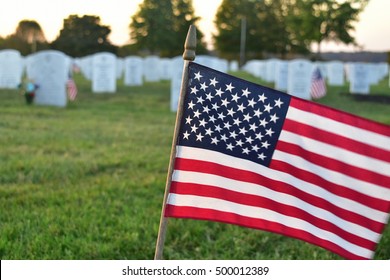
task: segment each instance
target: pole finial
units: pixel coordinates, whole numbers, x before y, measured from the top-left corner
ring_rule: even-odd
[[[192,61],[195,60],[195,53],[197,40],[196,35],[196,28],[194,25],[190,25],[187,35],[186,40],[184,46],[185,51],[184,51],[183,55],[183,59],[186,60]]]

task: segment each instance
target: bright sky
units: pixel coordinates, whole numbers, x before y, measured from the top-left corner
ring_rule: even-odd
[[[4,37],[15,32],[16,27],[20,21],[25,19],[37,21],[41,26],[48,41],[54,40],[58,35],[63,25],[63,19],[67,18],[70,14],[87,15],[96,15],[101,17],[101,24],[110,26],[112,31],[110,35],[110,41],[117,45],[123,45],[129,40],[129,26],[131,16],[137,11],[138,6],[143,0],[26,0],[9,0],[0,10],[0,36]],[[356,27],[355,37],[364,50],[373,51],[390,51],[390,0],[371,0],[363,13],[360,16],[360,20]],[[205,35],[208,40],[210,39],[214,28],[213,20],[217,9],[222,0],[193,0],[196,15],[202,18],[199,24],[200,29]],[[352,51],[357,49],[340,45],[330,44],[326,46],[322,46],[322,51]]]

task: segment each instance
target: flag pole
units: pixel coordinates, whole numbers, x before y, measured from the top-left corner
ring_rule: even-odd
[[[184,50],[183,57],[184,61],[180,94],[176,118],[176,120],[173,138],[169,165],[164,196],[159,229],[156,246],[155,255],[154,260],[161,260],[162,256],[166,233],[168,220],[164,215],[167,200],[172,176],[174,163],[176,152],[176,145],[179,132],[180,125],[183,113],[183,105],[185,97],[188,81],[188,68],[189,62],[195,60],[196,38],[196,29],[194,25],[190,25],[184,46]]]

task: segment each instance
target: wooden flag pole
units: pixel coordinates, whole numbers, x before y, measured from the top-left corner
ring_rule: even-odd
[[[161,260],[162,256],[165,239],[166,232],[167,228],[168,219],[164,216],[166,204],[169,192],[173,170],[174,163],[176,152],[176,146],[177,140],[179,133],[180,125],[183,113],[183,105],[185,98],[186,91],[188,82],[188,68],[189,62],[195,60],[196,38],[196,29],[194,25],[191,25],[189,28],[184,46],[184,51],[183,56],[184,62],[180,94],[177,112],[174,132],[171,151],[170,160],[165,190],[162,209],[161,214],[160,223],[154,259],[157,260]]]

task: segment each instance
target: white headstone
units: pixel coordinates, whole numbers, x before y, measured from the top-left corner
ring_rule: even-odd
[[[173,58],[171,62],[172,69],[171,74],[171,85],[170,104],[170,108],[172,112],[176,112],[177,111],[180,93],[181,84],[182,80],[182,76],[184,60],[181,56],[176,56],[178,57]]]
[[[344,84],[344,63],[340,61],[331,61],[327,63],[327,74],[328,72],[327,79],[329,80],[327,80],[330,85],[336,86],[340,86]]]
[[[141,57],[135,56],[129,56],[125,58],[124,67],[124,84],[128,86],[139,86],[143,84],[143,61]]]
[[[281,60],[277,62],[275,66],[275,89],[282,91],[287,91],[288,85],[288,72],[289,62],[287,61],[281,61]]]
[[[266,68],[265,79],[266,82],[275,82],[275,69],[276,65],[279,60],[277,59],[269,59],[265,61]]]
[[[239,69],[239,65],[238,61],[234,60],[235,61],[230,61],[229,66],[229,71],[234,72],[238,71]]]
[[[288,75],[288,88],[287,90],[288,94],[299,97],[305,99],[311,99],[310,92],[311,82],[312,68],[312,64],[310,61],[302,59],[296,59],[289,62]]]
[[[92,62],[92,93],[116,93],[116,80],[117,66],[116,62],[117,60],[115,55],[111,53],[107,52],[101,52],[93,55]]]
[[[116,77],[117,79],[121,79],[123,74],[124,66],[124,59],[118,57],[116,61]]]
[[[89,55],[79,59],[79,64],[81,72],[86,79],[90,81],[92,80],[92,69],[93,55]]]
[[[67,103],[66,83],[70,74],[71,59],[62,52],[53,50],[44,50],[46,51],[41,51],[29,56],[27,60],[27,68],[26,66],[27,77],[33,81],[38,87],[35,98],[35,103],[41,105],[51,105],[61,107],[65,107]]]
[[[367,64],[363,63],[352,63],[349,68],[350,74],[350,93],[355,94],[369,94],[370,90],[370,76],[369,71],[370,67]]]
[[[172,66],[171,59],[169,58],[161,58],[160,61],[160,79],[165,80],[170,80],[172,75]]]
[[[143,71],[144,77],[146,82],[156,82],[160,81],[160,71],[161,73],[160,64],[160,58],[157,56],[149,56],[144,58],[143,63]]]
[[[6,49],[4,50],[0,50],[0,88],[17,88],[20,83],[21,83],[23,74],[23,58],[18,50]]]

